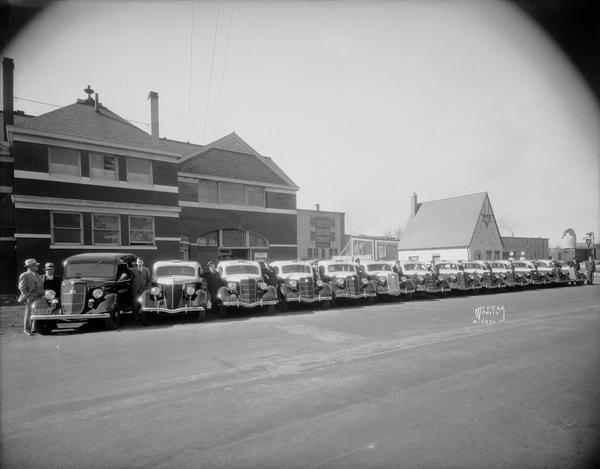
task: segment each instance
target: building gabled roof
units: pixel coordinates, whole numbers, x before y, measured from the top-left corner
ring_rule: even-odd
[[[418,210],[414,216],[410,216],[399,244],[399,250],[444,248],[457,247],[466,247],[470,246],[481,211],[487,196],[486,192],[473,194],[426,202],[418,204]]]
[[[292,189],[298,189],[291,179],[268,157],[263,157],[244,141],[234,132],[191,153],[185,155],[179,163],[179,171],[189,173],[208,176],[238,179],[288,186]]]
[[[99,104],[97,113],[92,99],[79,100],[75,103],[24,121],[20,123],[15,122],[15,125],[23,129],[60,134],[67,136],[107,141],[113,143],[163,151],[171,153],[169,146],[160,140],[154,138],[128,121],[103,106]]]

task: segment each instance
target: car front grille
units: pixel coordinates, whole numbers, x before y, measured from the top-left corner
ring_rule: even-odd
[[[399,289],[399,280],[398,275],[393,273],[389,273],[388,275],[387,273],[387,280],[388,288],[390,291]]]
[[[428,290],[434,290],[436,287],[436,283],[432,275],[426,275],[425,278],[425,284]]]
[[[183,285],[179,284],[172,284],[164,286],[164,296],[166,307],[170,309],[174,309],[179,307],[183,299]]]
[[[240,281],[240,291],[239,297],[240,301],[245,302],[256,302],[257,298],[257,281],[254,279],[245,279]]]
[[[63,314],[81,314],[84,308],[86,296],[86,285],[83,283],[75,283],[63,287],[64,290],[61,295],[61,305]]]
[[[356,277],[349,276],[351,277],[346,277],[345,282],[346,280],[346,285],[348,293],[351,294],[356,295],[360,293],[359,286],[359,279]]]
[[[299,280],[299,287],[300,297],[309,299],[313,298],[315,294],[314,285],[314,280],[311,278],[303,278]]]
[[[459,286],[460,289],[464,289],[468,287],[467,286],[466,274],[462,273],[458,273],[457,275],[456,273],[457,282]]]

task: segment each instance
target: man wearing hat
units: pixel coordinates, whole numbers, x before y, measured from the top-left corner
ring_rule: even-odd
[[[206,280],[207,289],[210,294],[211,300],[211,311],[214,311],[218,309],[218,304],[219,302],[217,296],[219,288],[225,285],[219,273],[216,269],[215,263],[213,261],[209,261],[207,265],[209,269],[209,272],[204,272],[200,275]]]
[[[30,318],[31,314],[31,306],[34,301],[43,297],[44,293],[43,281],[41,276],[37,273],[39,264],[34,258],[25,260],[26,271],[20,275],[18,285],[20,295],[17,301],[21,302],[25,301],[24,324],[24,333],[31,336],[32,326]]]
[[[132,281],[132,289],[134,309],[133,308],[134,318],[137,320],[141,319],[141,305],[138,301],[139,296],[145,291],[151,288],[152,284],[151,274],[148,268],[144,266],[144,262],[141,257],[137,257],[135,266],[130,270],[130,274]]]
[[[56,294],[56,298],[60,298],[60,293],[62,281],[61,277],[55,274],[55,265],[51,262],[47,262],[44,267],[45,273],[42,277],[43,281],[43,286],[44,290],[53,290]]]

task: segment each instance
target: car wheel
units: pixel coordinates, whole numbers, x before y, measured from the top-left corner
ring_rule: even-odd
[[[198,322],[204,322],[206,319],[206,310],[201,310],[203,311],[198,311],[193,313],[192,316],[193,321]]]
[[[288,300],[282,299],[279,301],[279,308],[280,312],[285,312],[288,310],[289,306]]]
[[[46,335],[51,334],[52,330],[56,328],[56,322],[54,321],[34,321],[33,328],[34,331],[42,335]]]
[[[227,316],[228,311],[227,310],[227,306],[220,304],[219,307],[219,317],[222,318],[226,318]]]
[[[116,308],[110,312],[110,317],[105,319],[104,320],[104,326],[106,330],[117,330],[120,324],[120,310]]]
[[[372,305],[374,303],[375,299],[375,297],[369,296],[370,297],[366,297],[366,301],[365,301],[367,305]]]
[[[275,305],[267,305],[264,310],[266,315],[274,315],[275,311]]]
[[[152,324],[152,316],[150,312],[148,311],[142,311],[140,312],[141,316],[141,320],[142,326],[146,327]]]
[[[320,309],[325,310],[329,309],[331,303],[330,300],[325,300],[321,302],[320,303]]]

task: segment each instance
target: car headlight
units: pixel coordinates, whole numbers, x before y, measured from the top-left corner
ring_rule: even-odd
[[[294,289],[297,288],[297,281],[295,280],[290,280],[289,282],[289,286]]]
[[[423,275],[419,275],[418,278],[419,281],[422,282],[424,281],[424,277]]]
[[[97,288],[93,290],[92,295],[95,299],[101,299],[104,293],[102,289],[98,288]]]
[[[194,286],[190,285],[188,285],[185,290],[187,295],[190,296],[191,296],[195,293],[195,289]]]
[[[261,282],[258,283],[258,287],[263,290],[266,290],[267,289],[267,285],[266,283],[261,281]]]
[[[363,285],[367,285],[368,283],[368,279],[366,278],[362,278],[361,281]]]
[[[406,282],[408,280],[406,276],[402,276],[401,279],[401,281]]]
[[[159,296],[161,293],[161,291],[159,287],[152,287],[150,291],[151,295],[155,296]]]
[[[227,287],[230,291],[236,291],[237,289],[237,284],[234,282],[228,282]]]
[[[318,279],[316,283],[317,287],[322,288],[324,284],[322,280],[320,279]]]
[[[453,280],[457,280],[455,279],[457,278],[455,274],[453,274],[449,277]]]
[[[469,274],[469,279],[474,280],[475,278],[473,274]]]
[[[56,292],[53,290],[45,290],[44,294],[44,298],[47,300],[54,300],[56,296]]]
[[[341,287],[345,286],[344,285],[344,280],[342,279],[337,279],[336,283]]]
[[[380,284],[383,285],[385,285],[387,280],[386,277],[379,277],[378,279]]]

